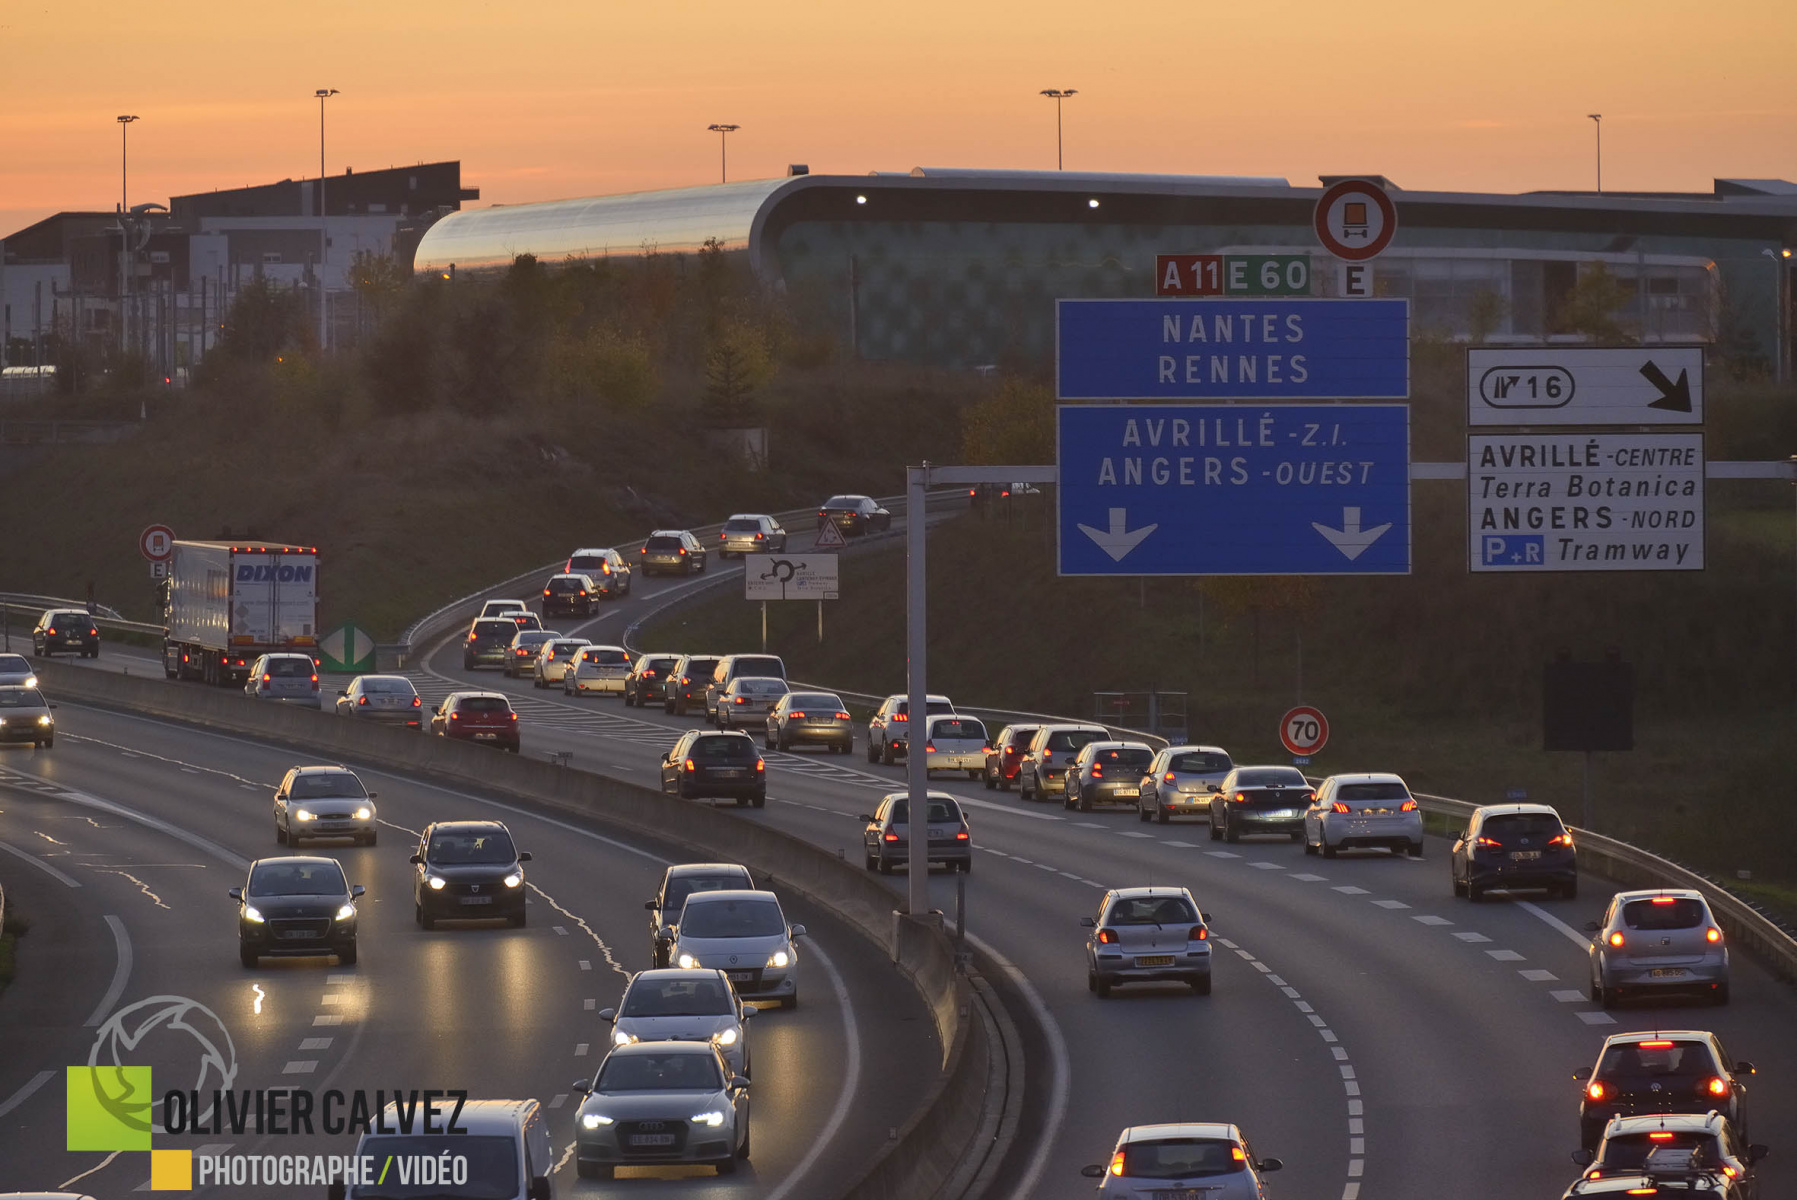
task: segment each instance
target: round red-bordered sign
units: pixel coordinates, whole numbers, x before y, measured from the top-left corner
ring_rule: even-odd
[[[1376,256],[1389,246],[1398,224],[1395,206],[1383,188],[1370,180],[1343,180],[1329,187],[1318,201],[1313,213],[1313,227],[1324,248],[1336,257],[1350,261],[1364,261]]]
[[[1328,722],[1320,710],[1310,706],[1299,706],[1285,713],[1280,722],[1280,737],[1286,749],[1295,756],[1309,756],[1321,750],[1327,742],[1329,733]]]
[[[175,533],[167,526],[158,524],[146,527],[140,535],[140,551],[145,558],[152,562],[168,561],[172,556]]]

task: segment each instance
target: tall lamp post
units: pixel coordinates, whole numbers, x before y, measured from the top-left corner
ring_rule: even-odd
[[[322,88],[315,91],[320,107],[320,169],[317,204],[321,230],[319,276],[319,339],[321,352],[328,348],[328,287],[325,270],[328,259],[328,246],[329,242],[325,200],[325,100],[340,93],[339,89]]]
[[[1787,247],[1777,251],[1767,248],[1759,252],[1772,261],[1775,269],[1774,296],[1776,309],[1774,374],[1776,383],[1783,385],[1789,380],[1790,342],[1790,303],[1786,293],[1786,284],[1793,251]]]
[[[1601,140],[1601,126],[1602,114],[1598,113],[1588,114],[1588,119],[1593,120],[1596,132],[1596,193],[1602,195],[1602,163]]]
[[[1063,146],[1062,137],[1062,101],[1077,94],[1077,89],[1045,89],[1040,92],[1042,96],[1052,99],[1056,102],[1057,122],[1057,170],[1064,170]]]
[[[707,127],[708,131],[720,133],[720,182],[727,182],[727,134],[739,130],[740,126],[736,124],[728,124],[714,123]]]
[[[122,353],[129,345],[129,297],[132,287],[132,232],[129,225],[130,209],[128,203],[128,125],[140,119],[137,115],[120,115],[116,118],[121,130],[121,202],[119,207],[121,236],[119,312],[119,346]]]

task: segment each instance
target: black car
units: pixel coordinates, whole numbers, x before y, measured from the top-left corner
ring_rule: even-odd
[[[819,508],[817,526],[820,532],[827,523],[833,523],[845,535],[853,536],[890,529],[891,512],[866,495],[849,494],[832,496]]]
[[[645,707],[652,702],[665,703],[668,695],[666,688],[682,656],[669,654],[643,654],[638,657],[624,680],[624,705]]]
[[[595,612],[599,595],[598,585],[588,575],[574,573],[553,575],[545,584],[542,595],[542,609],[545,617],[559,613],[590,618]]]
[[[472,669],[478,666],[497,666],[505,668],[511,657],[512,643],[521,628],[510,616],[477,618],[471,626],[463,647],[463,669]]]
[[[1595,1150],[1611,1117],[1716,1111],[1728,1119],[1744,1142],[1748,1136],[1745,1078],[1756,1073],[1752,1063],[1731,1058],[1714,1032],[1683,1030],[1621,1033],[1608,1036],[1594,1066],[1573,1073],[1581,1084],[1580,1139],[1583,1149]]]
[[[1572,837],[1554,808],[1535,804],[1510,804],[1478,807],[1471,816],[1467,827],[1459,832],[1452,847],[1450,863],[1453,894],[1479,900],[1488,888],[1541,888],[1569,899],[1577,897],[1577,863]]]
[[[677,742],[660,763],[661,790],[685,798],[734,798],[739,806],[752,805],[759,808],[765,806],[766,786],[765,763],[753,740],[745,733],[735,731],[715,732],[689,729]]]
[[[674,864],[666,869],[661,886],[656,896],[645,902],[644,907],[650,913],[649,926],[652,948],[652,965],[657,969],[669,967],[669,953],[674,943],[681,911],[688,896],[698,892],[726,890],[754,890],[756,886],[747,868],[736,864],[718,863]]]
[[[48,657],[60,652],[77,652],[82,658],[97,658],[99,654],[99,632],[91,614],[77,609],[56,609],[43,612],[31,633],[34,655]]]
[[[505,919],[520,927],[527,923],[523,863],[531,860],[531,853],[517,851],[506,826],[500,821],[440,821],[427,826],[410,861],[414,864],[415,921],[428,931],[441,919]]]
[[[245,886],[228,889],[231,897],[237,901],[241,965],[253,969],[263,955],[336,955],[342,965],[353,965],[357,959],[357,898],[365,894],[362,885],[349,886],[339,862],[334,858],[292,856],[257,860],[251,864]]]
[[[685,655],[678,660],[664,689],[663,705],[665,713],[684,715],[690,707],[705,708],[707,691],[716,667],[724,656],[708,655]]]
[[[1210,802],[1210,838],[1235,843],[1245,834],[1283,834],[1296,843],[1304,836],[1304,813],[1315,799],[1315,792],[1302,773],[1294,767],[1276,766],[1241,766],[1231,771],[1212,794]]]

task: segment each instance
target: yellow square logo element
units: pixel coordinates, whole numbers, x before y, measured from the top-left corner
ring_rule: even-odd
[[[189,1149],[152,1149],[151,1154],[151,1167],[150,1190],[155,1191],[191,1191],[193,1186],[193,1151]]]

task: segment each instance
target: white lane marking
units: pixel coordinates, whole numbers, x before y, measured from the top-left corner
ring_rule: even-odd
[[[593,968],[590,960],[583,959],[578,961],[579,969],[583,971],[589,971]]]
[[[253,1012],[259,1015],[262,1011],[262,1005],[266,995],[264,990],[258,983],[253,983],[252,987],[255,997],[253,1004]]]
[[[179,839],[215,857],[229,865],[247,871],[249,860],[233,853],[220,844],[176,826],[171,823],[130,808],[125,805],[70,788],[62,788],[54,793],[55,799],[104,811]],[[36,780],[38,777],[0,770],[0,782],[9,776]]]
[[[1452,934],[1455,938],[1468,943],[1482,943],[1492,941],[1489,937],[1480,933],[1471,931],[1459,931]]]
[[[320,1004],[330,1006],[341,1005],[344,1001],[344,996],[340,993],[327,993],[321,996]]]
[[[596,1009],[596,998],[586,998],[583,1002],[583,1009],[586,1011],[592,1011]]]
[[[154,902],[155,906],[167,910],[171,909],[159,896],[150,889],[147,883],[126,871],[116,868],[107,868],[94,864],[79,864],[84,867],[104,873],[114,874],[122,877],[137,885],[140,891]]]
[[[1301,873],[1288,876],[1293,880],[1307,883],[1312,882],[1322,882],[1326,881],[1326,877],[1309,873]]]
[[[1589,1025],[1598,1025],[1617,1024],[1616,1019],[1607,1013],[1599,1011],[1582,1011],[1576,1014],[1580,1020]]]
[[[557,1093],[552,1098],[548,1106],[552,1110],[561,1108],[566,1102],[569,1096],[569,1093]]]
[[[1077,881],[1083,881],[1083,877],[1078,876],[1076,873],[1067,871],[1061,871],[1058,873],[1067,878]]]
[[[1528,981],[1535,982],[1557,981],[1558,977],[1554,972],[1548,970],[1536,968],[1519,969],[1519,974]]]
[[[1584,1002],[1587,998],[1581,989],[1555,989],[1548,994],[1559,1003],[1573,1003]]]
[[[1373,904],[1379,907],[1394,911],[1404,909],[1409,909],[1411,906],[1404,902],[1393,899],[1372,900]]]
[[[607,965],[628,980],[631,974],[615,958],[610,947],[585,920],[565,908],[535,884],[527,881],[526,886],[553,907],[559,913],[582,929],[599,949]],[[590,960],[582,959],[579,968],[584,971],[591,970]]]
[[[202,774],[212,774],[237,781],[242,784],[252,786],[257,790],[273,790],[277,784],[259,781],[230,772],[142,750],[129,750],[119,744],[86,735],[64,734],[68,740],[90,743],[120,750],[135,757],[148,758],[179,767],[187,773]],[[123,716],[129,719],[144,720],[148,723],[163,723],[127,714],[108,712],[108,716]],[[265,743],[244,742],[265,751],[270,748]]]
[[[1507,949],[1493,949],[1485,951],[1487,955],[1498,961],[1525,961],[1525,956],[1515,951]]]
[[[108,989],[86,1022],[85,1027],[96,1027],[111,1011],[125,989],[134,961],[132,946],[124,923],[118,916],[106,915],[104,919],[112,933],[116,950],[115,970]]]
[[[1246,864],[1254,869],[1265,870],[1285,870],[1287,869],[1284,865],[1263,861]]]
[[[830,957],[813,944],[809,951],[825,970],[840,1007],[847,1049],[842,1086],[830,1118],[821,1132],[815,1137],[808,1153],[764,1200],[781,1200],[792,1192],[835,1139],[852,1106],[852,1099],[858,1089],[862,1068],[862,1055],[858,1026],[846,982]]]
[[[554,932],[558,935],[567,937],[568,931],[565,926],[557,925],[552,927]]]
[[[1015,855],[1011,856],[1014,862],[1026,865],[1034,865],[1034,861]]]
[[[63,842],[42,831],[33,831],[40,837],[50,842],[51,844],[59,846],[66,846],[68,843]]]
[[[1227,851],[1215,850],[1205,852],[1208,856],[1220,859],[1238,859],[1243,856]]]
[[[314,1037],[301,1040],[298,1049],[303,1052],[320,1051],[329,1049],[334,1039],[330,1037]]]
[[[1196,844],[1177,840],[1164,840],[1162,844],[1170,847],[1181,848],[1194,848]]]
[[[1562,934],[1583,950],[1588,949],[1590,945],[1590,938],[1584,933],[1567,924],[1549,912],[1530,901],[1514,901],[1516,906],[1530,913]]]
[[[1033,1200],[1038,1182],[1047,1166],[1050,1154],[1057,1150],[1060,1131],[1065,1121],[1070,1098],[1070,1059],[1064,1035],[1039,992],[1015,964],[978,936],[969,934],[968,940],[1003,971],[1020,994],[1044,1033],[1049,1052],[1049,1092],[1047,1110],[1039,1129],[1041,1137],[1036,1154],[1031,1158],[1016,1185],[1008,1194],[1007,1200]],[[772,1195],[765,1200],[779,1200]]]
[[[312,1023],[313,1027],[332,1027],[341,1025],[344,1018],[338,1014],[321,1014],[314,1016]]]
[[[0,1118],[4,1117],[24,1102],[48,1081],[56,1075],[55,1071],[45,1070],[40,1072],[18,1089],[4,1101],[0,1103]]]
[[[317,1060],[294,1060],[286,1063],[283,1068],[283,1074],[314,1074],[318,1065]]]
[[[1307,1014],[1315,1012],[1313,1007],[1307,1002],[1300,999],[1294,1002],[1299,1011]]]
[[[1350,885],[1333,886],[1332,890],[1345,895],[1365,895],[1369,894],[1369,890]]]
[[[1118,836],[1140,839],[1151,839],[1154,835],[1137,831],[1119,831]]]
[[[359,976],[345,973],[328,973],[324,982],[328,986],[357,983]]]
[[[80,882],[35,855],[4,842],[0,842],[0,850],[3,850],[36,866],[48,873],[69,888],[78,888],[82,886]]]
[[[1051,865],[1037,862],[1039,863],[1032,864],[1039,869],[1047,871],[1051,873],[1056,873],[1058,869]]]
[[[1413,920],[1428,926],[1448,926],[1454,924],[1452,920],[1436,915],[1425,914],[1413,916]]]
[[[588,1055],[590,1043],[577,1043],[575,1047],[574,1056],[579,1057],[584,1057]]]
[[[1347,1052],[1344,1047],[1337,1046],[1330,1047],[1333,1058],[1339,1061],[1345,1061],[1349,1058]],[[1351,1131],[1356,1122],[1350,1121]]]
[[[1343,1064],[1338,1068],[1341,1073],[1341,1076],[1344,1080],[1356,1078],[1355,1068],[1350,1065]]]
[[[1079,828],[1100,829],[1105,829],[1109,827],[1103,823],[1091,822],[1073,822],[1073,827]]]

